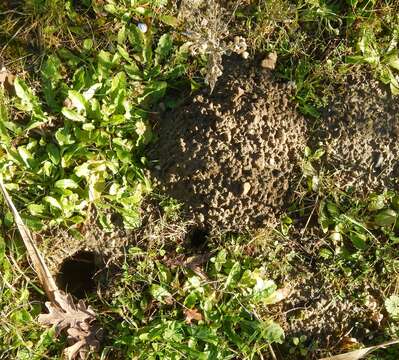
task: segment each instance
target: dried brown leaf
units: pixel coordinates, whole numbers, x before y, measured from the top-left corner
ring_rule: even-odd
[[[48,302],[45,304],[50,313],[46,314],[41,314],[38,319],[39,323],[49,326],[54,326],[58,335],[63,329],[74,328],[79,329],[83,326],[87,328],[88,324],[95,320],[95,313],[90,307],[86,307],[83,301],[81,300],[75,305],[72,298],[69,294],[64,294],[60,292],[57,296],[60,306],[55,305],[54,303]]]
[[[185,321],[187,324],[191,324],[193,320],[198,321],[204,320],[202,315],[198,310],[194,308],[195,309],[185,309],[184,312],[185,317]]]
[[[85,341],[84,340],[80,340],[64,350],[64,357],[68,360],[72,360],[76,358],[76,357],[78,353],[81,359],[85,359],[86,358],[86,354],[82,355],[81,350],[85,345]]]
[[[4,88],[6,92],[10,94],[10,95],[14,95],[15,94],[15,90],[14,85],[15,75],[11,73],[4,67],[0,69],[0,88]]]
[[[48,302],[45,304],[50,313],[39,315],[38,320],[40,324],[48,326],[55,326],[57,335],[63,330],[67,329],[68,342],[72,345],[64,350],[65,357],[69,360],[78,358],[85,359],[89,351],[98,351],[102,334],[102,329],[95,324],[96,318],[96,314],[90,306],[86,307],[85,303],[81,299],[75,304],[70,294],[66,294],[60,291],[56,293],[56,300],[58,305]]]
[[[349,337],[345,337],[341,340],[340,344],[340,348],[343,350],[352,350],[360,345],[357,339],[355,338]]]

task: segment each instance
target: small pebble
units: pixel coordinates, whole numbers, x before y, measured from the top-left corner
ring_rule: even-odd
[[[137,26],[142,33],[146,33],[148,30],[148,26],[144,23],[138,23]]]
[[[247,182],[246,181],[243,185],[242,194],[243,196],[247,195],[251,188],[251,185]]]

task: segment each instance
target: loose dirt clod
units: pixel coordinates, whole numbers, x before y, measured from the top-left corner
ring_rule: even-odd
[[[206,227],[235,231],[250,227],[255,228],[273,224],[278,212],[284,209],[296,173],[297,163],[301,156],[305,143],[306,130],[304,118],[299,115],[290,100],[292,89],[287,85],[273,81],[266,72],[261,72],[259,65],[248,64],[238,57],[230,57],[224,61],[225,74],[218,83],[212,95],[204,93],[195,96],[192,102],[167,115],[159,124],[159,140],[154,151],[154,157],[160,159],[160,171],[154,170],[154,175],[168,194],[184,203],[196,221]]]
[[[357,192],[364,194],[373,191],[398,188],[398,181],[399,169],[397,161],[399,154],[399,102],[393,98],[388,89],[384,89],[377,81],[369,79],[365,74],[353,79],[349,79],[343,93],[335,97],[326,111],[316,135],[327,151],[327,167],[331,170],[335,185],[344,189],[351,187]]]

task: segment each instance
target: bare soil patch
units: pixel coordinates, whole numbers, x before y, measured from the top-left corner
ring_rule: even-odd
[[[286,207],[298,169],[297,165],[301,157],[306,141],[306,133],[305,120],[297,111],[292,101],[292,89],[286,84],[276,82],[257,64],[247,62],[237,57],[228,57],[224,63],[224,73],[211,96],[205,91],[197,95],[186,105],[166,115],[159,123],[159,139],[153,152],[155,158],[160,160],[159,169],[153,169],[153,176],[159,181],[161,189],[169,195],[183,203],[187,211],[202,227],[229,231],[240,231],[250,228],[252,229],[274,224],[277,215]]]
[[[372,191],[382,191],[386,189],[398,189],[398,181],[399,169],[398,165],[399,145],[398,141],[399,131],[399,102],[391,94],[388,88],[383,87],[380,83],[365,75],[360,75],[355,78],[349,78],[345,86],[331,102],[330,106],[326,109],[319,128],[316,132],[316,138],[327,151],[326,166],[332,173],[334,184],[340,188],[347,190],[351,188],[356,192],[364,195]]]

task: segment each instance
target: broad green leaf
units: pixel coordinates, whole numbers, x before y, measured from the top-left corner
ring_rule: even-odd
[[[33,159],[32,155],[25,147],[21,146],[17,149],[19,155],[25,164],[28,168],[32,168],[31,167],[29,160],[31,160]]]
[[[41,72],[43,77],[47,80],[55,83],[62,79],[62,77],[60,73],[61,63],[59,59],[56,55],[49,55],[41,68]]]
[[[160,15],[160,20],[167,25],[174,27],[177,27],[179,23],[178,18],[173,16],[167,15],[162,15],[161,17]]]
[[[170,302],[172,298],[172,297],[171,293],[161,286],[156,284],[152,284],[154,285],[151,285],[150,290],[151,295],[158,301],[162,303]]]
[[[3,101],[2,97],[1,88],[0,91],[0,140],[6,143],[8,145],[11,139],[8,132],[7,128],[6,123],[8,123],[8,114],[6,106]]]
[[[346,63],[353,64],[358,64],[367,63],[362,55],[355,55],[353,56],[347,56],[345,59]]]
[[[73,68],[77,68],[82,59],[77,56],[72,52],[69,50],[65,48],[62,48],[58,50],[58,54],[61,59],[67,60],[68,64]]]
[[[91,123],[86,123],[82,125],[82,129],[85,131],[90,131],[88,132],[95,130],[95,125]]]
[[[130,45],[133,49],[135,52],[140,53],[143,51],[145,40],[144,34],[135,26],[132,26],[127,33]]]
[[[386,198],[383,193],[378,195],[374,194],[370,196],[370,202],[368,205],[368,210],[371,211],[375,211],[383,209],[386,205]]]
[[[126,27],[124,24],[118,32],[117,38],[118,44],[123,44],[126,40],[127,38]],[[119,45],[118,45],[118,49],[119,49]]]
[[[158,63],[166,59],[169,55],[173,47],[173,42],[171,36],[168,34],[163,34],[159,40],[158,45],[155,51],[156,55],[156,59]]]
[[[165,76],[165,79],[171,80],[175,80],[183,76],[186,72],[186,65],[184,64],[177,64],[177,65],[166,72],[164,76]]]
[[[390,89],[393,95],[399,95],[399,84],[398,79],[397,81],[395,77],[391,77],[390,82]]]
[[[238,281],[240,277],[241,269],[240,263],[237,260],[233,265],[226,280],[224,285],[224,289],[226,289],[232,286],[234,287]]]
[[[75,111],[65,107],[62,109],[62,113],[67,119],[78,122],[84,122],[86,121],[85,117],[79,114]]]
[[[37,98],[35,96],[32,91],[23,80],[21,80],[18,76],[14,81],[14,86],[16,95],[21,99],[22,103],[23,106],[26,111],[32,111],[39,106]]]
[[[80,165],[75,167],[74,171],[76,175],[76,176],[81,177],[89,177],[92,172],[93,171],[89,169],[90,165],[90,162],[86,162]]]
[[[55,144],[51,143],[46,146],[46,150],[48,154],[51,161],[56,165],[58,165],[59,164],[61,159],[59,150],[57,146]]]
[[[45,208],[44,205],[40,204],[29,204],[27,207],[29,211],[33,216],[37,216],[43,214],[45,212]]]
[[[138,98],[139,103],[144,104],[142,105],[148,106],[161,100],[164,96],[166,92],[167,86],[167,82],[163,81],[154,81],[149,84],[146,87],[142,96]]]
[[[63,179],[56,181],[54,185],[56,188],[63,189],[74,189],[79,187],[79,186],[74,180],[70,179]]]
[[[257,276],[256,280],[256,284],[253,289],[254,295],[254,300],[263,302],[264,305],[273,304],[279,301],[277,290],[277,286],[274,282],[273,280],[265,280],[261,278],[263,277]]]
[[[60,146],[70,145],[75,143],[75,140],[74,140],[72,135],[67,127],[65,127],[57,130],[55,134],[55,137],[58,142]]]
[[[394,225],[397,219],[397,212],[391,209],[385,209],[383,210],[382,210],[376,215],[374,219],[374,223],[378,226],[385,227]]]
[[[133,207],[134,208],[125,209],[127,208],[119,210],[119,212],[121,215],[123,219],[124,225],[126,229],[137,229],[141,224],[141,217],[138,209]]]
[[[394,55],[389,56],[389,59],[388,64],[392,67],[397,70],[399,70],[399,57],[397,53],[393,54]]]
[[[153,6],[158,7],[163,7],[167,5],[168,4],[168,0],[153,0],[152,3]]]
[[[263,322],[263,327],[262,331],[263,337],[269,344],[276,343],[282,344],[284,339],[284,332],[280,325],[272,321],[268,321],[270,322]]]
[[[390,297],[385,300],[385,305],[386,309],[390,316],[394,319],[399,319],[399,296],[397,295],[391,295]]]
[[[142,80],[143,76],[142,72],[141,71],[136,63],[130,63],[129,65],[125,65],[124,68],[126,73],[131,79],[135,81],[139,81]]]
[[[125,47],[120,46],[122,45],[117,45],[118,52],[119,52],[122,57],[123,58],[130,63],[131,61],[132,63],[132,60],[128,52]]]
[[[170,270],[165,265],[158,261],[157,260],[156,264],[158,271],[158,276],[160,283],[164,283],[168,284],[170,283],[172,279],[172,275]]]
[[[45,196],[47,197],[44,197],[44,201],[45,201],[51,205],[52,206],[61,210],[62,210],[62,207],[58,200],[53,197],[49,196]]]
[[[116,15],[118,14],[118,10],[116,6],[113,4],[107,4],[104,6],[104,10],[110,13],[111,14]]]
[[[107,176],[106,172],[100,173],[102,172],[94,172],[88,177],[87,181],[89,186],[88,193],[89,191],[89,201],[93,202],[101,198],[101,196],[105,189],[105,180]]]
[[[327,233],[329,229],[329,224],[330,226],[331,222],[329,218],[329,214],[327,211],[326,202],[325,200],[321,200],[319,205],[318,214],[318,221],[324,233]]]
[[[111,67],[112,66],[111,53],[103,50],[102,49],[98,55],[99,65],[103,66],[107,68]]]
[[[337,205],[331,201],[326,200],[326,207],[329,214],[334,217],[338,217],[340,214],[340,212]]]
[[[87,101],[86,100],[83,95],[78,92],[74,90],[69,90],[68,93],[68,97],[71,101],[73,107],[74,106],[78,112],[79,113],[85,113],[88,107]],[[63,114],[66,116],[64,113],[65,110],[69,110],[70,109],[63,108]]]
[[[224,249],[220,250],[217,255],[213,260],[215,268],[216,271],[219,272],[221,271],[223,265],[226,263],[227,259],[227,251]]]
[[[87,110],[87,101],[91,100],[94,96],[97,90],[101,88],[102,86],[102,84],[101,83],[97,83],[93,85],[89,87],[89,89],[84,92],[83,91],[83,96],[86,101],[85,104]]]
[[[198,293],[197,291],[193,291],[189,293],[184,300],[184,305],[188,308],[190,309],[194,307],[199,299]]]
[[[111,87],[109,91],[110,94],[113,101],[114,101],[118,93],[126,88],[126,76],[124,72],[119,72],[119,73],[115,75],[112,79]]]
[[[72,79],[72,88],[77,91],[81,91],[91,85],[93,80],[92,80],[91,76],[87,70],[83,67],[79,67],[74,73]],[[67,92],[71,89],[69,88],[65,91]]]
[[[83,41],[83,48],[87,51],[91,50],[92,49],[94,44],[92,39],[90,38],[88,38]]]
[[[357,249],[364,250],[367,248],[367,236],[364,234],[358,232],[352,231],[349,233],[349,237],[352,243]]]

